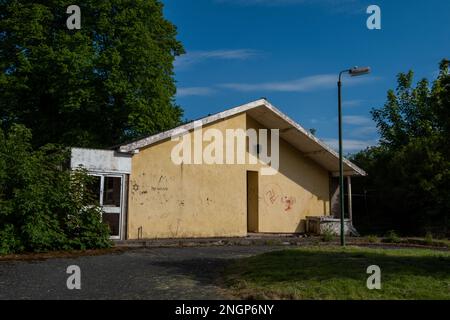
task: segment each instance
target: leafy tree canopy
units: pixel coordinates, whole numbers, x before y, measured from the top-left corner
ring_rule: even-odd
[[[393,148],[397,148],[405,145],[415,138],[429,137],[442,133],[449,128],[447,123],[450,113],[446,111],[449,103],[448,88],[449,75],[448,74],[448,60],[443,60],[440,65],[440,72],[438,77],[431,87],[428,79],[423,79],[417,83],[416,87],[413,87],[414,77],[413,70],[406,73],[400,73],[398,76],[398,86],[396,91],[392,90],[388,91],[387,102],[383,107],[372,111],[373,118],[377,125],[381,138],[382,145]]]
[[[354,155],[353,160],[368,171],[369,176],[356,184],[358,194],[369,194],[369,203],[361,204],[357,210],[361,212],[372,212],[371,222],[361,220],[361,224],[382,225],[407,233],[416,234],[434,231],[441,234],[450,233],[450,76],[448,72],[449,60],[443,60],[440,65],[439,77],[431,84],[424,78],[414,86],[413,72],[398,74],[398,89],[389,91],[386,104],[381,108],[372,110],[373,118],[377,125],[380,136],[380,145]]]
[[[7,134],[0,130],[0,254],[16,253],[25,251],[30,252],[39,252],[55,250],[63,250],[105,248],[110,246],[108,225],[102,223],[101,216],[102,212],[96,196],[87,187],[93,179],[83,170],[69,171],[64,169],[68,156],[67,149],[48,144],[34,151],[31,144],[32,136],[30,130],[21,125],[13,125]]]
[[[173,103],[176,90],[173,77],[173,60],[184,52],[181,43],[176,38],[177,28],[163,17],[163,4],[157,0],[143,0],[129,1],[125,0],[83,1],[79,3],[81,10],[81,30],[67,30],[66,21],[69,16],[65,11],[74,1],[56,0],[24,1],[19,0],[0,0],[0,120],[4,129],[9,129],[13,123],[22,123],[33,131],[33,146],[41,146],[47,143],[59,143],[67,145],[85,147],[106,147],[129,139],[163,130],[178,124],[182,115],[181,109]]]

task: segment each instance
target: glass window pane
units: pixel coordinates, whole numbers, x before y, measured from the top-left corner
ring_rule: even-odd
[[[103,206],[106,207],[120,207],[121,205],[121,178],[119,177],[105,177],[104,180],[104,191]]]
[[[110,230],[110,235],[113,236],[119,236],[120,216],[120,214],[114,213],[108,213],[104,212],[103,215],[103,222],[107,224],[109,226]]]

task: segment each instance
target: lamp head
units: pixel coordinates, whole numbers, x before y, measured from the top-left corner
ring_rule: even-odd
[[[368,74],[371,72],[371,68],[369,67],[355,67],[351,69],[350,68],[349,73],[352,77],[359,76],[363,75]]]

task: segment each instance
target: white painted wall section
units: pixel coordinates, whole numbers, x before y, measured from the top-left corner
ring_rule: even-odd
[[[131,154],[126,154],[111,150],[81,149],[83,148],[72,148],[71,153],[71,168],[75,169],[81,166],[91,172],[118,173],[127,174],[131,174],[131,170],[132,164],[131,160],[132,156]]]

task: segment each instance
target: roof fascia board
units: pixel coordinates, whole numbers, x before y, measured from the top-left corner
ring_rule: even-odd
[[[338,159],[339,159],[339,154],[330,147],[315,136],[306,130],[296,122],[283,113],[274,106],[269,102],[264,100],[266,106],[270,109],[280,117],[287,122],[296,129],[305,135],[316,143],[321,147]],[[360,168],[344,157],[343,161],[347,165],[352,169],[362,176],[367,176],[367,174],[364,170]]]
[[[210,116],[194,121],[170,130],[145,138],[119,147],[120,152],[132,152],[133,150],[140,149],[163,140],[173,137],[192,130],[197,126],[201,125],[203,126],[219,120],[221,120],[260,106],[265,105],[265,99],[261,99],[256,101],[233,108]]]
[[[186,124],[170,130],[124,145],[119,147],[119,152],[130,153],[158,142],[190,131],[201,125],[202,126],[242,113],[254,108],[264,106],[286,122],[292,127],[309,138],[337,159],[339,159],[339,156],[337,152],[313,135],[293,120],[279,110],[265,99],[260,99],[213,115]],[[359,175],[366,177],[367,173],[344,157],[344,163]]]

